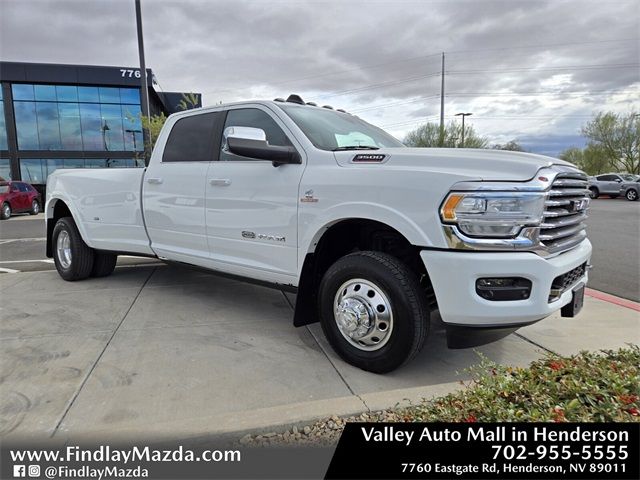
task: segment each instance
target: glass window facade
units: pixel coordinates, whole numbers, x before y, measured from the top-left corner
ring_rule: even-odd
[[[58,169],[65,168],[131,168],[144,166],[144,160],[136,158],[116,159],[107,158],[93,159],[28,159],[24,158],[20,160],[20,167],[21,177],[23,181],[34,184],[45,184],[49,174]],[[7,169],[7,176],[2,174],[4,171],[2,162],[0,165],[0,175],[8,180],[9,172]],[[7,159],[6,169],[9,168]]]
[[[10,160],[8,159],[0,159],[0,179],[9,180],[13,179],[12,178],[10,164]]]
[[[139,89],[133,88],[99,87],[85,86],[13,84],[12,89],[18,144],[18,150],[63,150],[86,151],[144,151],[144,146],[140,116],[141,111]],[[0,147],[4,145],[0,136]]]
[[[4,112],[4,104],[3,97],[2,88],[0,88],[0,150],[8,150],[7,135],[6,124]],[[2,164],[0,164],[0,176],[7,179],[2,173]]]

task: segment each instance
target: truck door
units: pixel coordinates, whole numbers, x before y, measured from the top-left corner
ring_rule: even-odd
[[[196,264],[204,264],[208,260],[209,252],[206,231],[204,202],[205,196],[206,175],[210,164],[217,157],[219,149],[219,135],[213,133],[220,130],[223,114],[219,112],[210,112],[191,115],[179,118],[175,123],[169,134],[163,149],[158,145],[161,151],[161,158],[153,158],[145,174],[143,184],[143,201],[146,227],[151,242],[151,246],[155,253],[164,258]]]
[[[276,281],[287,281],[286,276],[295,276],[297,272],[297,215],[299,200],[298,189],[306,161],[303,155],[303,164],[289,164],[276,167],[269,161],[233,155],[226,148],[222,139],[219,161],[212,163],[207,176],[206,193],[206,220],[210,254],[218,269],[241,275],[249,274],[260,279]],[[228,110],[223,130],[230,126],[262,128],[270,145],[293,145],[302,154],[302,149],[281,121],[267,108],[259,105],[249,108],[245,105],[238,108]]]

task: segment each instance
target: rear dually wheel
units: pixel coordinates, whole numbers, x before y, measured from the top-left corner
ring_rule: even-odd
[[[71,217],[65,217],[58,220],[54,228],[52,237],[53,245],[53,255],[56,268],[61,277],[68,281],[82,280],[90,276],[94,263],[94,251],[86,245],[79,232],[75,223]]]

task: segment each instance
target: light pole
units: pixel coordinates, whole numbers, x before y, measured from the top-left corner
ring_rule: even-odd
[[[136,23],[137,31],[138,49],[140,65],[141,97],[142,115],[146,117],[150,122],[149,88],[148,84],[146,66],[145,62],[142,23],[141,5],[139,0],[135,0]],[[145,147],[145,165],[148,165],[149,158],[151,153]],[[143,128],[148,139],[150,139],[150,133],[147,128]]]
[[[461,148],[464,148],[465,132],[465,117],[470,115],[471,117],[472,113],[456,113],[455,116],[462,116],[462,126],[461,139],[462,137],[461,144]]]

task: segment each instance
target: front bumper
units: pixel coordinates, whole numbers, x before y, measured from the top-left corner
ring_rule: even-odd
[[[476,328],[510,331],[545,318],[572,301],[572,287],[563,293],[557,300],[549,302],[553,279],[589,262],[592,250],[590,241],[586,238],[576,247],[555,257],[545,258],[530,252],[488,252],[424,250],[420,254],[431,279],[442,320],[450,330]],[[489,301],[476,294],[476,279],[484,277],[512,277],[528,278],[532,283],[531,293],[528,299],[511,301]],[[588,273],[583,276],[575,285],[586,284]]]

